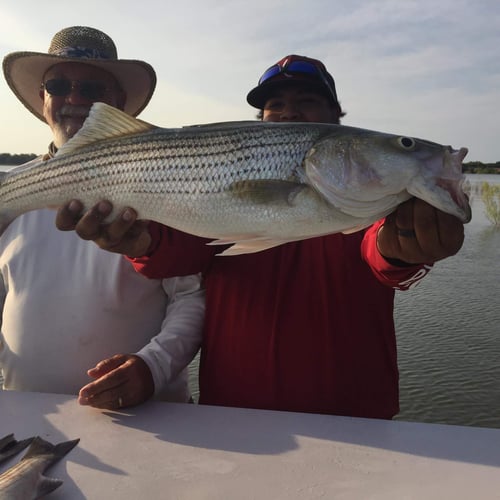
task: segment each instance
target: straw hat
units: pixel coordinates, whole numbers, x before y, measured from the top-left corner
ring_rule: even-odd
[[[115,77],[127,96],[124,111],[133,116],[138,115],[144,108],[150,100],[156,85],[156,75],[154,70],[146,61],[118,59],[116,47],[112,39],[104,33],[96,29],[82,26],[74,26],[63,29],[54,35],[47,53],[29,52],[14,52],[6,55],[3,61],[3,69],[5,78],[9,86],[25,107],[43,121],[43,102],[39,95],[40,86],[44,75],[51,66],[64,62],[75,62],[87,64],[104,69]]]

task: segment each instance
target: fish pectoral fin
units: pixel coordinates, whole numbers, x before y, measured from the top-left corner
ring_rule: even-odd
[[[229,245],[237,243],[246,240],[255,241],[262,238],[257,235],[253,236],[248,234],[233,234],[230,236],[216,239],[207,243],[207,245],[212,246]]]
[[[233,235],[211,241],[206,245],[215,246],[223,245],[226,246],[231,245],[221,253],[215,254],[225,256],[259,252],[260,251],[278,246],[287,242],[289,240],[275,239],[270,238],[267,236],[260,236],[256,235],[252,236],[247,234],[237,235]]]
[[[231,184],[229,188],[233,195],[242,199],[247,199],[252,202],[258,204],[280,204],[293,205],[296,198],[304,189],[311,189],[307,185],[292,181],[288,181],[276,179],[263,179],[261,180],[251,180],[237,181]]]
[[[146,132],[158,127],[133,117],[118,109],[104,103],[96,102],[91,107],[89,114],[80,130],[60,148],[54,156],[56,157],[71,153],[85,146],[102,140],[122,137],[128,135]]]
[[[38,496],[36,497],[41,497],[46,495],[52,492],[56,489],[63,484],[63,481],[59,479],[47,477],[48,476],[41,475],[39,482],[37,486],[36,492]]]
[[[253,240],[245,240],[239,241],[234,244],[222,252],[215,255],[220,256],[231,256],[245,254],[254,253],[269,249],[281,245],[287,242],[282,240],[260,239],[255,239]]]

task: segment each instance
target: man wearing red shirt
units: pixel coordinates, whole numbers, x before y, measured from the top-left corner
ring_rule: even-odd
[[[149,277],[160,278],[202,272],[206,291],[206,313],[200,361],[200,403],[218,405],[381,418],[391,418],[399,411],[397,354],[393,317],[394,288],[404,290],[427,274],[431,263],[458,252],[463,242],[463,225],[454,217],[439,211],[420,200],[412,199],[402,205],[391,215],[363,231],[348,235],[336,234],[290,243],[257,253],[226,257],[215,256],[222,248],[206,245],[206,240],[154,223],[147,226],[135,224],[135,214],[129,209],[106,228],[97,224],[108,213],[109,203],[101,202],[77,222],[80,206],[74,202],[60,210],[57,222],[60,229],[76,229],[82,237],[94,240],[100,247],[127,254],[137,271]],[[320,61],[292,54],[270,67],[247,97],[249,104],[259,109],[262,120],[338,123],[343,113],[337,98],[334,80]]]

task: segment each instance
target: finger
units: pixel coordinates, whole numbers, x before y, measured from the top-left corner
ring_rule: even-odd
[[[139,398],[133,389],[133,385],[130,380],[120,385],[108,387],[105,390],[102,386],[98,388],[89,385],[81,389],[78,400],[79,404],[84,405],[88,405],[97,408],[116,409],[137,404],[143,402],[146,398]]]
[[[148,226],[148,221],[142,220],[134,220],[133,224],[129,221],[120,223],[116,220],[112,225],[115,226],[107,230],[111,232],[106,243],[98,242],[99,246],[109,251],[126,255],[130,257],[138,257],[144,255],[150,247],[151,241],[151,237]]]
[[[421,250],[414,227],[413,214],[413,208],[414,200],[412,199],[402,204],[392,213],[386,216],[384,223],[379,230],[377,237],[377,244],[379,252],[385,257],[390,259],[394,259],[411,264],[422,262],[421,257]]]
[[[108,224],[106,229],[107,237],[110,247],[120,242],[128,232],[131,236],[133,235],[132,228],[133,228],[137,218],[137,213],[131,208],[126,208],[109,224]]]
[[[117,248],[114,250],[119,252],[130,257],[140,257],[146,254],[151,244],[152,239],[149,230],[149,221],[137,221],[133,227],[130,236],[130,240],[128,245],[124,245],[122,249]]]
[[[148,227],[148,221],[142,220],[137,220],[137,213],[131,208],[125,208],[114,221],[109,224],[106,228],[106,241],[105,245],[101,242],[100,246],[106,250],[130,256],[140,256],[145,254],[151,242],[151,238]]]
[[[114,391],[108,391],[104,393],[99,394],[89,398],[79,395],[78,402],[80,405],[87,406],[91,406],[95,408],[104,409],[116,410],[127,406],[131,406],[124,397],[118,394],[124,394],[127,392],[121,388],[118,388]]]
[[[395,213],[390,213],[385,219],[377,234],[377,246],[380,253],[387,258],[394,258],[396,254],[400,251],[397,235],[396,220]]]
[[[126,362],[128,358],[123,354],[119,354],[101,361],[94,367],[88,370],[87,373],[90,377],[96,378],[100,377],[110,372]]]
[[[116,388],[122,385],[128,381],[127,377],[123,370],[116,369],[105,374],[86,385],[81,390],[87,397],[91,397],[103,392],[111,390]]]
[[[72,200],[58,209],[55,222],[58,229],[64,231],[69,231],[75,229],[76,225],[81,217],[81,213],[83,209],[83,204],[78,200]]]
[[[83,387],[79,393],[79,403],[99,407],[115,407],[118,397],[126,393],[125,386],[128,380],[126,374],[123,373],[123,370],[116,369],[99,378]]]
[[[405,231],[409,231],[414,229],[414,213],[415,197],[398,206],[394,214],[396,228]]]
[[[455,254],[462,247],[464,236],[464,231],[463,224],[458,219],[435,208],[429,204],[421,200],[416,200],[414,206],[414,225],[417,237],[421,250],[421,258],[423,262],[434,262]]]
[[[79,391],[78,402],[83,405],[89,405],[97,407],[101,407],[104,405],[110,406],[115,404],[119,395],[124,393],[125,391],[122,387],[124,384],[113,385],[113,379],[103,380],[99,379],[86,385]]]
[[[421,242],[418,238],[416,231],[407,229],[405,230],[397,229],[398,233],[399,253],[396,259],[409,264],[420,264],[425,262],[422,251]]]
[[[405,204],[400,212],[397,221],[399,240],[401,252],[401,260],[415,264],[434,261],[433,254],[430,250],[435,250],[439,245],[439,238],[436,228],[436,210],[434,207],[420,199],[413,198],[410,203]]]
[[[85,240],[94,240],[98,238],[102,231],[102,223],[111,212],[112,210],[112,204],[106,200],[102,200],[91,208],[88,212],[84,214],[76,225],[75,230],[80,237]]]
[[[437,221],[439,238],[443,252],[443,258],[456,254],[462,246],[464,241],[464,225],[459,219],[452,215],[437,210]]]

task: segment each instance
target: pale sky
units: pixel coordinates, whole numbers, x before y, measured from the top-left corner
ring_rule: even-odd
[[[62,28],[74,25],[86,25],[101,29],[114,39],[120,58],[147,60],[155,69],[159,78],[155,95],[140,118],[163,128],[222,121],[254,119],[256,111],[246,103],[246,96],[264,70],[286,55],[294,53],[321,59],[335,78],[340,102],[347,114],[342,123],[347,125],[417,137],[453,146],[470,148],[465,161],[500,162],[500,2],[496,0],[348,0],[119,0],[87,0],[83,2],[24,0],[0,0],[0,51],[2,58],[9,52],[24,50],[46,52],[53,35]],[[3,113],[0,128],[0,153],[43,153],[51,139],[50,128],[24,109],[1,77],[0,86],[0,107]]]

